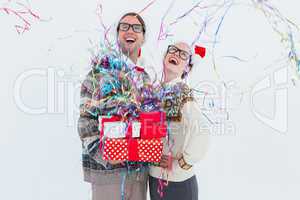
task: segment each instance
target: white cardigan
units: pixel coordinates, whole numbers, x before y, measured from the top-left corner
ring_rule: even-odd
[[[198,105],[196,101],[189,101],[184,104],[182,111],[182,118],[180,122],[175,122],[171,121],[169,127],[170,131],[169,138],[171,149],[172,156],[175,157],[178,153],[182,153],[183,157],[187,164],[193,165],[203,158],[208,148],[209,125],[208,122],[201,112]],[[180,167],[177,160],[172,160],[172,170],[164,169],[160,167],[150,166],[150,176],[174,182],[181,182],[186,180],[190,178],[194,175],[193,167],[188,170],[185,170]],[[167,155],[169,151],[169,147],[167,141],[165,139],[163,154]],[[167,84],[174,84],[178,83],[182,79],[176,79]]]

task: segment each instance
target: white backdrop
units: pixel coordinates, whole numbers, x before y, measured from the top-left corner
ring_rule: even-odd
[[[90,48],[99,42],[104,35],[96,11],[97,6],[102,5],[103,22],[107,26],[116,22],[122,14],[128,11],[139,11],[152,1],[131,0],[73,1],[38,1],[32,0],[29,5],[40,16],[41,21],[27,16],[31,24],[30,29],[19,35],[13,25],[22,23],[21,19],[0,9],[0,39],[1,93],[0,186],[0,199],[18,200],[90,199],[90,186],[82,181],[81,160],[81,146],[76,127],[78,115],[77,107],[79,98],[78,89],[81,80],[89,68]],[[300,175],[298,114],[300,110],[300,80],[293,85],[291,68],[280,61],[286,54],[277,36],[263,15],[254,8],[247,6],[251,1],[244,0],[243,3],[231,9],[226,16],[219,33],[215,52],[217,69],[222,78],[217,76],[212,63],[212,51],[209,37],[203,37],[198,42],[209,49],[206,59],[199,59],[191,75],[190,83],[196,88],[208,90],[214,88],[217,93],[213,96],[215,107],[207,114],[212,117],[226,118],[222,125],[213,127],[209,151],[205,159],[195,167],[199,182],[200,199],[207,200],[270,199],[277,200],[286,199],[290,200],[299,199]],[[202,16],[193,15],[182,20],[170,31],[175,35],[170,39],[157,42],[161,19],[173,0],[154,1],[143,13],[148,28],[147,40],[142,53],[149,61],[148,70],[153,72],[153,67],[160,76],[161,56],[169,42],[179,40],[192,42],[200,28]],[[273,1],[286,17],[300,25],[300,17],[295,0]],[[192,7],[197,1],[183,1],[176,0],[166,20],[170,22]],[[21,8],[16,2],[1,0],[0,7]],[[218,108],[223,105],[229,110],[229,115]],[[230,87],[224,88],[220,79]],[[205,1],[205,6],[215,1]],[[23,0],[25,6],[30,2]],[[220,22],[214,21],[212,27]],[[233,55],[240,59],[232,59]]]

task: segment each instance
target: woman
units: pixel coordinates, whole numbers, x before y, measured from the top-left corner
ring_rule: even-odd
[[[84,180],[92,184],[92,200],[117,200],[121,199],[132,200],[139,200],[146,199],[147,183],[147,173],[143,171],[134,171],[128,174],[127,173],[127,168],[120,161],[106,161],[102,159],[102,153],[99,149],[99,145],[98,116],[106,112],[104,109],[102,110],[98,107],[92,106],[90,102],[94,101],[99,101],[103,99],[99,94],[100,83],[103,81],[103,77],[97,69],[93,68],[89,73],[82,84],[81,89],[80,117],[78,121],[78,130],[83,146],[82,160],[83,164]],[[144,40],[146,29],[144,21],[138,13],[126,13],[120,20],[117,29],[118,44],[123,55],[127,60],[127,62],[135,66],[139,63],[139,51],[144,42]],[[138,70],[131,71],[139,78],[141,87],[149,81],[149,76],[140,66]]]
[[[151,200],[198,200],[198,187],[196,178],[193,169],[193,165],[203,158],[207,150],[208,138],[208,134],[207,130],[201,130],[201,126],[205,122],[200,111],[198,106],[193,97],[191,90],[184,82],[192,68],[192,53],[190,47],[185,43],[181,42],[169,46],[163,62],[164,68],[164,78],[161,91],[164,110],[166,111],[168,119],[169,129],[168,139],[164,143],[164,150],[160,166],[150,167],[150,176],[149,180]]]

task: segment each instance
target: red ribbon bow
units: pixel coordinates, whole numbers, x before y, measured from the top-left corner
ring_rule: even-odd
[[[144,68],[137,66],[135,66],[135,69],[140,72],[144,72]]]

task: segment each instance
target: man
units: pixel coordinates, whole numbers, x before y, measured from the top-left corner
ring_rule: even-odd
[[[88,73],[86,78],[82,84],[81,91],[80,116],[78,123],[78,131],[83,145],[83,164],[84,180],[91,183],[92,187],[92,200],[117,200],[123,198],[130,200],[146,200],[147,182],[147,173],[142,171],[137,170],[127,173],[127,168],[122,163],[114,161],[106,161],[102,159],[102,153],[99,147],[100,142],[99,138],[98,123],[98,117],[101,110],[97,114],[90,112],[92,106],[90,104],[94,97],[97,89],[99,90],[101,76],[97,76],[97,71],[93,69]],[[123,55],[128,58],[128,62],[137,66],[140,49],[144,42],[146,30],[144,20],[137,13],[126,13],[120,20],[117,29],[118,44]],[[133,71],[142,81],[141,87],[149,81],[149,77],[145,71],[140,67],[136,67]]]

